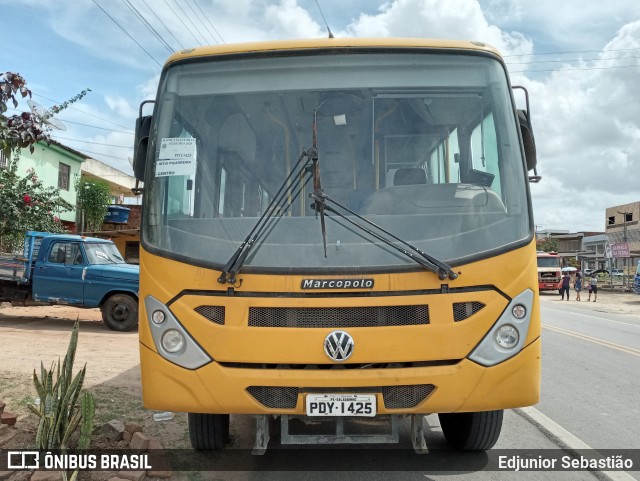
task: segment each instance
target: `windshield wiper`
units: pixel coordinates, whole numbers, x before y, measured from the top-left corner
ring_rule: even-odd
[[[259,219],[223,268],[217,282],[222,283],[236,284],[236,274],[244,264],[250,252],[271,221],[278,213],[281,209],[280,216],[284,215],[289,206],[293,203],[309,179],[303,182],[304,176],[310,172],[310,164],[313,153],[311,149],[310,151],[303,151],[294,167],[289,174],[284,180]],[[301,188],[290,201],[288,206],[283,210],[282,205],[286,198],[297,188]],[[296,178],[292,183],[291,180],[294,176]]]
[[[349,223],[358,229],[379,240],[388,246],[410,258],[422,266],[432,271],[437,274],[441,281],[446,279],[455,280],[459,275],[447,264],[426,253],[404,240],[380,226],[358,214],[330,197],[322,192],[318,194],[314,192],[309,195],[315,202],[323,205],[323,209],[336,215]],[[370,229],[365,226],[346,216],[334,207],[335,206],[347,212],[374,229]]]
[[[312,145],[310,152],[310,159],[312,163],[313,179],[313,193],[310,193],[310,197],[315,200],[314,204],[312,206],[316,213],[316,217],[320,214],[321,230],[324,252],[324,257],[327,258],[326,232],[325,219],[325,205],[323,199],[323,192],[321,187],[320,172],[320,167],[318,159],[317,136],[317,110],[314,110]]]

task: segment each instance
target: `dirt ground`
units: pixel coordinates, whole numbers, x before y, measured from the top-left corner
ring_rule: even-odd
[[[92,447],[106,447],[108,443],[101,434],[101,427],[112,419],[143,424],[145,433],[160,440],[164,448],[190,448],[186,415],[177,413],[172,420],[156,422],[152,418],[154,412],[143,408],[141,395],[137,330],[125,333],[111,331],[102,323],[100,310],[96,309],[81,309],[63,306],[27,307],[14,307],[3,303],[0,307],[0,399],[6,403],[5,411],[19,415],[16,425],[17,435],[9,442],[12,448],[28,448],[33,446],[38,418],[27,409],[27,404],[34,401],[36,394],[32,379],[34,369],[40,370],[40,361],[48,369],[54,361],[64,358],[75,319],[80,321],[79,339],[74,368],[75,373],[86,363],[87,369],[84,387],[90,389],[94,396],[96,406]],[[115,473],[102,473],[84,479],[98,480],[107,479]],[[25,473],[12,475],[11,481],[21,481],[29,479]],[[116,449],[124,446],[110,445]]]

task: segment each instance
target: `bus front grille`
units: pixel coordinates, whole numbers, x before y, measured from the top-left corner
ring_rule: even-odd
[[[195,311],[204,317],[213,322],[220,325],[225,325],[225,306],[216,306],[204,305],[196,308],[195,307]]]
[[[462,302],[458,303],[453,303],[453,311],[454,321],[457,322],[467,319],[480,310],[485,307],[485,304],[478,302]]]
[[[248,325],[254,327],[297,328],[336,328],[404,326],[429,324],[429,309],[427,305],[402,305],[398,306],[389,306],[328,308],[292,308],[250,307]]]
[[[295,409],[297,405],[298,394],[302,392],[347,393],[382,393],[385,409],[410,409],[419,405],[435,390],[435,386],[431,384],[421,384],[419,385],[407,385],[349,388],[317,388],[301,389],[293,387],[265,386],[251,386],[246,389],[249,394],[262,405],[270,409]]]
[[[251,386],[246,389],[249,394],[261,404],[267,408],[276,409],[295,409],[297,402],[299,389],[294,387],[253,386]]]

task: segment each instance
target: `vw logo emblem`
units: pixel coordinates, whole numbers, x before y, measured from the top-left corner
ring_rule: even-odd
[[[324,349],[325,353],[331,360],[341,362],[346,360],[353,354],[354,348],[354,340],[346,331],[333,331],[327,335],[324,341]]]

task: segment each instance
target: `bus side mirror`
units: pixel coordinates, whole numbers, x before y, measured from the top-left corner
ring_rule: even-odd
[[[537,161],[535,142],[531,126],[531,124],[526,111],[522,110],[518,110],[518,117],[525,155],[526,165],[528,171],[536,169]]]
[[[146,166],[149,136],[152,122],[152,115],[143,116],[142,113],[145,104],[155,104],[155,100],[144,100],[139,107],[139,115],[136,121],[135,130],[133,163],[134,177],[139,181],[144,181],[144,178]]]
[[[150,129],[152,120],[152,116],[141,116],[136,120],[134,146],[133,169],[135,178],[140,181],[144,180]]]
[[[522,90],[524,94],[526,103],[526,109],[522,110],[518,108],[517,113],[518,121],[520,128],[524,151],[527,171],[533,170],[534,175],[529,175],[529,182],[534,183],[540,182],[541,178],[537,173],[536,168],[537,164],[536,147],[530,118],[529,97],[527,89],[522,86],[512,86],[513,90]]]

